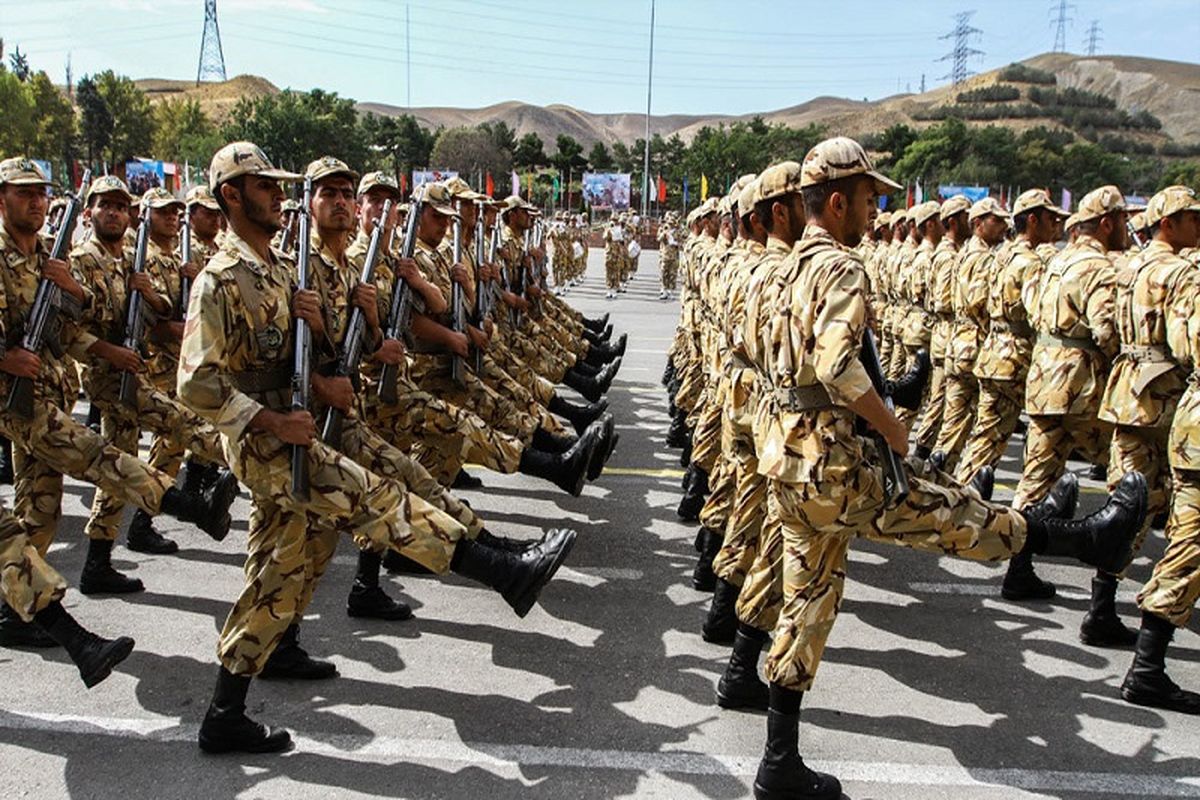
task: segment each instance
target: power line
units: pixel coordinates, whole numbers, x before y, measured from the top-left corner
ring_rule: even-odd
[[[950,74],[942,76],[941,80],[950,79],[953,85],[958,85],[974,72],[967,69],[969,58],[983,56],[984,52],[970,47],[971,39],[982,35],[982,30],[970,26],[969,21],[975,12],[967,11],[955,15],[956,26],[952,31],[939,37],[939,39],[954,39],[954,49],[949,53],[938,59],[938,61],[951,61],[952,65]]]
[[[216,0],[205,0],[205,15],[200,54],[196,83],[198,85],[204,80],[226,81],[226,72],[217,18]]]
[[[1102,40],[1101,30],[1099,20],[1093,20],[1089,27],[1086,42],[1087,52],[1089,56],[1095,56],[1097,52],[1099,44]]]
[[[1066,53],[1066,35],[1068,23],[1073,22],[1073,18],[1068,16],[1069,12],[1075,9],[1075,5],[1067,0],[1059,0],[1049,8],[1049,14],[1055,15],[1051,22],[1056,28],[1055,40],[1053,52]]]

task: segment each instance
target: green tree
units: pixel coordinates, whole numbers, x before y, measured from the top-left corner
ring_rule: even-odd
[[[431,153],[437,134],[421,127],[412,115],[395,117],[367,114],[361,120],[368,143],[378,156],[373,166],[390,171],[399,181],[400,175],[409,173],[415,168],[429,165]]]
[[[112,120],[111,136],[105,154],[111,164],[120,164],[136,156],[150,154],[153,132],[153,114],[148,100],[143,92],[128,77],[116,75],[112,70],[107,70],[94,76],[95,85],[107,108]]]
[[[243,97],[236,105],[221,134],[227,140],[244,139],[256,142],[274,161],[297,171],[302,171],[310,161],[325,155],[331,155],[344,161],[353,168],[360,171],[366,167],[369,155],[366,132],[354,107],[354,101],[323,90],[315,90],[305,93],[288,90],[275,95],[252,99]]]
[[[433,146],[430,159],[432,165],[457,171],[466,176],[489,172],[494,176],[506,176],[512,169],[512,154],[498,145],[492,133],[479,127],[475,128],[460,127],[447,129],[440,132]]]
[[[502,120],[498,120],[487,123],[482,123],[478,127],[490,137],[493,143],[498,150],[506,151],[511,157],[517,146],[516,132]]]
[[[14,50],[10,57],[10,61],[12,73],[19,81],[24,82],[28,81],[32,75],[32,71],[29,64],[27,56],[20,51],[20,47],[18,45]]]
[[[40,71],[33,75],[26,86],[37,116],[35,138],[31,151],[46,159],[58,161],[66,166],[75,158],[75,113],[72,105],[44,71]]]
[[[203,168],[207,166],[214,152],[225,143],[218,130],[203,112],[198,101],[180,99],[161,102],[154,109],[154,132],[152,142],[152,151],[156,158],[181,163],[186,163]]]
[[[534,132],[530,132],[521,137],[513,152],[513,161],[516,166],[531,169],[536,169],[550,163],[544,151],[544,144],[541,138]]]
[[[13,155],[35,155],[31,151],[36,138],[37,128],[36,108],[26,86],[16,75],[0,65],[0,109],[4,109],[0,116],[0,152],[6,156]]]
[[[593,171],[600,172],[607,172],[612,170],[615,164],[612,154],[602,141],[596,141],[588,155],[588,164]]]
[[[86,151],[88,163],[93,164],[103,157],[112,137],[114,122],[106,101],[92,77],[84,76],[78,83],[75,96],[80,110],[80,128],[83,146]]]

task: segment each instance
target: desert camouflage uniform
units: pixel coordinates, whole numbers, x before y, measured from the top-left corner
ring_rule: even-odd
[[[147,377],[156,389],[171,398],[176,399],[176,378],[178,365],[179,341],[168,337],[160,337],[148,331],[147,347],[151,354],[147,362]],[[174,253],[165,251],[150,239],[147,244],[146,270],[158,285],[164,287],[166,294],[172,305],[172,319],[182,300],[186,309],[186,298],[181,297],[182,276],[180,270],[180,261]],[[187,449],[178,436],[165,436],[155,433],[152,439],[149,454],[149,463],[169,475],[176,476]],[[194,236],[192,241],[194,262],[202,266],[211,254],[204,245],[197,251]]]
[[[893,285],[896,277],[892,271],[892,263],[902,243],[894,236],[891,240],[875,252],[876,266],[875,273],[878,277],[878,288],[873,287],[881,296],[881,303],[877,311],[880,338],[879,351],[881,363],[886,371],[890,363],[896,340],[894,332],[895,320],[895,305],[893,301]]]
[[[984,466],[994,466],[1003,455],[1024,406],[1025,384],[1034,342],[1034,334],[1023,299],[1024,286],[1039,275],[1043,266],[1040,258],[1024,236],[998,250],[988,282],[987,310],[989,326],[974,367],[980,390],[975,420],[955,476],[965,484]]]
[[[676,407],[691,418],[699,402],[704,385],[703,358],[701,351],[701,317],[703,313],[700,291],[700,270],[708,254],[717,244],[716,240],[704,233],[688,241],[682,262],[683,276],[681,295],[681,320],[683,363],[676,363],[679,385],[675,400]]]
[[[704,388],[693,419],[692,462],[710,474],[710,488],[720,476],[712,474],[721,451],[721,435],[724,399],[727,383],[722,381],[724,357],[720,344],[722,334],[721,323],[728,296],[726,285],[729,279],[731,262],[744,256],[748,241],[740,238],[728,247],[712,254],[701,282],[701,349],[704,374]]]
[[[930,348],[933,323],[933,316],[927,311],[933,253],[936,247],[927,239],[923,239],[913,251],[913,255],[907,266],[906,274],[901,277],[902,291],[906,305],[901,325],[901,341],[905,362],[899,374],[904,374],[915,366],[918,350]],[[912,426],[918,412],[910,409],[897,409],[897,415],[907,428]]]
[[[934,320],[930,341],[931,372],[928,393],[916,433],[916,444],[932,451],[941,429],[945,400],[945,363],[949,346],[955,327],[953,299],[955,269],[959,256],[959,246],[949,235],[945,235],[935,249],[930,267],[931,273],[928,301]]]
[[[661,225],[658,234],[661,280],[661,288],[667,291],[674,291],[677,286],[677,275],[679,263],[681,231],[675,223]]]
[[[930,480],[911,473],[909,497],[898,505],[885,507],[881,476],[873,445],[855,433],[856,419],[847,406],[872,388],[858,357],[869,314],[866,274],[857,259],[820,227],[810,225],[782,268],[794,272],[762,342],[764,361],[759,367],[765,401],[760,406],[755,426],[760,471],[766,476],[784,528],[784,602],[766,666],[767,680],[797,691],[810,689],[842,598],[848,546],[855,536],[978,560],[993,561],[1007,558],[1024,546],[1026,522],[1013,510],[981,501],[974,492],[955,485],[940,475]]]
[[[615,290],[619,288],[622,281],[623,266],[627,255],[627,247],[628,241],[627,230],[620,223],[610,222],[606,227],[604,232],[605,252],[605,269],[606,287],[610,290]]]
[[[392,480],[378,475],[318,441],[306,450],[311,499],[299,499],[291,491],[291,446],[249,424],[264,407],[285,413],[290,407],[293,320],[289,311],[294,290],[294,267],[276,252],[267,264],[232,230],[218,253],[199,276],[191,294],[177,386],[181,399],[218,428],[233,473],[251,490],[253,506],[249,526],[246,585],[222,628],[218,652],[222,664],[233,674],[258,674],[283,634],[309,603],[316,583],[333,554],[339,532],[349,533],[361,549],[395,548],[439,574],[447,571],[455,542],[467,533],[462,525]],[[328,336],[313,338],[314,361],[331,360],[335,352]],[[349,450],[361,444],[356,438],[363,427],[352,413],[345,420]]]
[[[979,236],[972,236],[963,249],[955,266],[952,293],[952,304],[955,317],[953,333],[947,344],[944,365],[945,396],[939,433],[933,450],[946,453],[946,469],[952,472],[970,432],[978,397],[979,385],[973,369],[987,325],[987,299],[994,252]]]
[[[1097,417],[1111,358],[1117,354],[1119,343],[1114,322],[1115,271],[1100,242],[1091,236],[1083,235],[1062,251],[1045,268],[1035,294],[1037,301],[1031,319],[1038,336],[1033,351],[1027,382],[1025,409],[1030,419],[1024,454],[1024,471],[1013,501],[1014,508],[1021,508],[1041,500],[1064,471],[1068,456],[1076,450],[1093,463],[1106,463],[1112,426]]]
[[[63,598],[67,587],[65,579],[45,561],[44,555],[33,543],[26,528],[21,521],[6,508],[0,507],[0,598],[8,605],[26,622],[31,622],[35,614]]]
[[[893,343],[888,362],[883,365],[889,377],[898,378],[903,374],[907,363],[907,355],[904,343],[905,331],[911,302],[908,296],[907,285],[913,260],[916,254],[917,243],[911,231],[894,253],[889,263],[891,298],[893,310],[892,315],[892,327]]]

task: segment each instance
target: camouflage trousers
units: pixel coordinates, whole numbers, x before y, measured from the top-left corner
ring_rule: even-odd
[[[470,409],[489,425],[514,436],[527,446],[534,432],[540,425],[540,419],[533,416],[524,408],[519,407],[481,380],[469,369],[464,371],[464,381],[461,385],[451,377],[448,367],[441,366],[435,361],[431,360],[412,372],[411,379],[425,391],[454,405]]]
[[[605,252],[605,273],[606,287],[611,290],[617,289],[620,285],[622,281],[622,277],[623,259],[620,253],[616,248],[608,247]]]
[[[769,482],[768,489],[776,499],[783,527],[783,605],[766,665],[766,678],[793,690],[810,690],[843,597],[849,543],[856,536],[939,554],[981,561],[1003,561],[1022,549],[1026,536],[1025,520],[1013,509],[982,501],[974,491],[957,485],[942,472],[921,478],[907,463],[911,493],[901,504],[885,509],[881,473],[873,464],[874,451],[867,444],[868,460],[849,470],[806,483]]]
[[[502,473],[517,472],[523,448],[519,440],[490,426],[475,414],[421,390],[405,378],[399,382],[399,402],[394,406],[381,403],[371,392],[363,410],[365,422],[400,450],[407,451],[444,486],[448,486],[468,461]]]
[[[699,467],[711,473],[721,454],[722,427],[724,415],[721,400],[721,390],[719,385],[711,394],[707,395],[698,415],[693,434],[693,446],[691,460]]]
[[[582,321],[584,315],[562,298],[552,294],[543,296],[543,304],[548,308],[558,324],[562,325],[572,336],[577,337],[581,336],[584,327]]]
[[[893,333],[891,306],[883,305],[877,321],[879,344],[879,353],[880,363],[886,374],[891,362],[893,350],[897,343],[896,338]]]
[[[979,378],[979,398],[972,428],[955,473],[956,479],[961,483],[968,483],[980,469],[986,466],[995,466],[1005,453],[1009,439],[1016,427],[1024,402],[1024,380],[999,381],[988,378]]]
[[[181,454],[188,449],[209,463],[224,464],[224,455],[217,430],[201,418],[143,380],[139,379],[135,407],[125,405],[118,397],[120,374],[113,376],[89,376],[88,387],[93,402],[101,410],[101,436],[117,448],[136,456],[141,429],[145,428],[172,442],[171,451]],[[94,495],[90,516],[84,530],[89,539],[115,541],[118,536],[126,502],[119,495],[111,493],[100,487]]]
[[[253,506],[250,518],[245,568],[246,584],[225,622],[220,635],[218,653],[221,663],[234,674],[251,675],[259,673],[288,626],[302,614],[334,551],[339,532],[349,533],[360,549],[396,549],[440,575],[448,570],[455,543],[467,534],[465,526],[406,489],[399,482],[372,473],[351,458],[317,441],[306,451],[311,490],[308,501],[293,496],[291,489],[291,446],[268,434],[248,430],[236,441],[224,440],[228,462],[236,475],[251,491]],[[347,440],[359,442],[358,420],[347,418]]]
[[[677,287],[678,259],[678,252],[671,256],[665,256],[660,263],[660,271],[661,285],[662,289],[669,291],[675,291]]]
[[[725,534],[735,498],[736,482],[736,468],[724,454],[719,454],[709,472],[709,493],[698,517],[702,526],[719,534]]]
[[[1148,490],[1147,515],[1133,542],[1130,561],[1136,556],[1144,542],[1154,517],[1170,509],[1168,451],[1169,427],[1151,428],[1115,425],[1110,441],[1107,477],[1108,490],[1112,491],[1127,472],[1138,471],[1146,478]]]
[[[945,395],[940,429],[933,450],[946,453],[946,470],[952,473],[969,436],[975,413],[975,409],[979,391],[979,380],[970,372],[961,368],[952,371],[947,363],[944,376]]]
[[[679,379],[679,387],[676,393],[675,404],[680,411],[689,415],[695,408],[699,400],[704,387],[704,375],[694,340],[694,335],[686,334],[691,343],[685,347],[683,363],[676,363]]]
[[[15,514],[24,527],[33,546],[44,555],[53,539],[60,518],[64,474],[89,483],[152,515],[157,515],[164,494],[173,482],[170,477],[152,468],[133,455],[109,444],[101,435],[76,422],[64,408],[63,398],[51,399],[40,392],[34,402],[32,418],[26,419],[10,412],[0,411],[0,434],[13,442]]]
[[[783,584],[784,530],[777,503],[769,491],[763,478],[762,492],[766,496],[762,506],[761,529],[754,558],[740,590],[736,605],[736,613],[739,621],[766,633],[771,632],[778,623],[783,604],[784,592]]]
[[[927,394],[922,404],[921,417],[915,433],[917,445],[933,450],[940,431],[944,409],[945,397],[945,350],[948,333],[946,328],[947,324],[944,319],[939,319],[935,322],[931,338],[930,350],[931,368]]]
[[[64,597],[67,585],[63,577],[46,562],[43,554],[31,541],[26,528],[18,518],[6,508],[0,507],[0,594],[5,602],[26,622],[30,622],[35,614]]]
[[[1071,415],[1031,415],[1023,456],[1023,473],[1012,502],[1012,508],[1021,509],[1042,500],[1066,470],[1067,459],[1075,451],[1091,463],[1107,464],[1112,428],[1110,424],[1100,420],[1093,414]]]
[[[1178,627],[1186,627],[1189,623],[1197,601],[1200,597],[1200,471],[1173,469],[1171,476],[1171,509],[1166,531],[1167,547],[1162,557],[1155,566],[1150,579],[1136,597],[1140,609],[1162,617]]]
[[[927,383],[924,387],[922,393],[922,400],[919,404],[917,409],[912,409],[897,407],[896,412],[897,418],[910,430],[915,427],[920,413],[927,408],[927,401],[931,386]],[[901,371],[901,375],[909,373],[917,365],[917,352],[921,349],[928,350],[928,342],[917,345],[903,344],[905,363]]]
[[[173,477],[177,476],[187,450],[186,444],[180,437],[153,433],[149,452],[148,463],[155,468]],[[151,371],[147,376],[154,388],[175,402],[178,402],[175,385],[176,371]]]
[[[563,434],[567,432],[567,428],[534,396],[535,387],[528,388],[507,372],[490,356],[485,355],[483,362],[483,373],[477,376],[488,386],[511,402],[517,408],[525,409],[537,419],[540,427],[552,433]],[[547,389],[553,395],[553,385],[543,384],[542,390]],[[471,372],[471,366],[464,370],[464,374]]]
[[[734,429],[729,456],[723,460],[733,474],[731,510],[724,528],[724,542],[713,563],[713,570],[718,577],[736,586],[743,586],[757,555],[765,510],[766,486],[764,477],[758,474],[758,461],[752,435],[749,431],[737,430],[737,425],[728,419],[726,424]]]
[[[530,338],[525,331],[513,327],[507,320],[507,314],[503,314],[505,321],[497,326],[487,352],[495,357],[491,350],[498,347],[515,357],[520,359],[540,375],[549,376],[560,379],[567,369],[575,363],[575,357],[559,353],[556,348],[542,346]]]
[[[542,405],[547,405],[555,395],[555,383],[549,380],[506,347],[493,340],[488,349],[488,355],[498,367],[513,378],[523,387],[527,387],[536,402]]]

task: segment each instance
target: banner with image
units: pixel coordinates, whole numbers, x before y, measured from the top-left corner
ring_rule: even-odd
[[[939,185],[938,189],[938,193],[942,200],[946,200],[959,195],[965,196],[973,203],[989,196],[989,191],[987,187],[950,185]]]
[[[126,183],[133,194],[139,196],[152,188],[163,187],[165,179],[165,173],[163,161],[139,160],[126,162],[125,168],[126,178]]]
[[[412,184],[414,188],[426,183],[439,182],[446,181],[458,177],[459,173],[454,170],[414,170],[412,174]]]
[[[631,179],[631,173],[584,173],[582,177],[582,190],[585,201],[592,207],[619,210],[628,209],[630,205]]]

